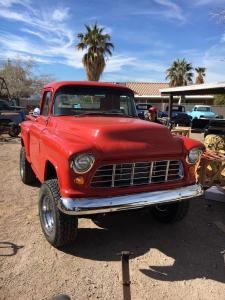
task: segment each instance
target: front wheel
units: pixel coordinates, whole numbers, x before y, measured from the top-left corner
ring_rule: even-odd
[[[36,181],[36,177],[34,172],[31,166],[31,165],[27,159],[26,156],[25,148],[22,145],[20,152],[20,176],[23,183],[28,185],[32,184]]]
[[[58,209],[57,204],[60,199],[60,195],[58,183],[58,179],[52,179],[44,182],[41,187],[39,197],[39,214],[42,230],[46,238],[50,244],[57,248],[73,243],[76,238],[78,230],[78,221],[77,217],[64,214]]]
[[[185,201],[172,203],[166,204],[158,205],[151,208],[151,212],[154,217],[159,221],[165,223],[172,223],[180,221],[187,215],[189,208],[189,201],[187,200],[183,200]]]

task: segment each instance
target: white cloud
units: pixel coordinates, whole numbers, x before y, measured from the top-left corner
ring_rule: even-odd
[[[219,42],[218,42],[208,49],[201,51],[197,49],[191,49],[181,50],[179,53],[186,58],[187,61],[192,63],[193,68],[200,67],[205,67],[206,69],[206,75],[205,80],[207,83],[220,82],[225,81],[225,43]]]
[[[10,7],[14,4],[21,4],[19,5],[29,4],[30,2],[31,1],[23,0],[0,0],[0,6],[5,7]]]
[[[65,8],[58,8],[54,10],[53,9],[52,16],[52,20],[61,22],[62,21],[66,20],[69,16],[68,11],[69,13],[69,8],[67,7]]]
[[[207,70],[206,75],[207,73],[207,82],[220,82],[225,81],[225,71],[224,73],[225,67],[225,44],[220,43],[215,45],[206,51],[204,56],[203,59],[203,63]]]
[[[138,9],[132,9],[134,10],[129,12],[131,13],[129,14],[134,15],[156,16],[161,17],[164,19],[173,20],[177,20],[183,23],[186,21],[186,17],[181,7],[176,4],[175,2],[168,0],[152,0],[159,6],[157,10],[157,8],[152,8]]]
[[[31,57],[36,61],[46,63],[54,63],[56,62],[78,68],[82,68],[81,59],[83,54],[75,50],[74,33],[66,25],[65,21],[69,16],[69,8],[55,8],[53,12],[49,10],[36,10],[30,6],[28,0],[22,3],[18,0],[7,0],[4,8],[0,9],[0,17],[8,19],[12,21],[18,21],[26,25],[20,29],[22,31],[28,35],[28,37],[23,37],[3,31],[0,31],[0,35],[1,45],[0,44],[1,59],[5,58],[6,59],[19,54],[21,58]],[[17,9],[12,6],[16,3],[18,5]],[[33,36],[32,40],[29,38],[29,34]]]
[[[127,56],[119,55],[115,55],[108,59],[105,70],[106,74],[108,72],[114,72],[122,70],[123,67],[126,66],[133,65],[135,63],[136,59],[137,58]]]
[[[225,33],[222,35],[221,42],[225,42]]]
[[[166,12],[165,10],[163,14],[169,18],[173,19],[177,19],[181,21],[185,21],[185,19],[186,19],[180,6],[178,6],[175,2],[168,0],[155,0],[153,1],[167,8]]]
[[[12,5],[9,9],[9,6],[2,11],[0,11],[0,16],[15,21],[19,21],[25,25],[20,30],[24,32],[28,36],[19,36],[8,32],[0,31],[0,35],[1,45],[0,49],[1,55],[1,59],[11,58],[19,55],[21,59],[31,58],[36,61],[48,64],[56,63],[71,66],[71,67],[83,69],[82,60],[83,52],[75,49],[74,33],[66,26],[66,21],[69,17],[69,8],[61,9],[56,7],[52,14],[50,11],[37,11],[28,5],[22,12],[18,10],[14,10]],[[142,61],[131,55],[122,54],[118,54],[109,58],[106,65],[105,73],[120,72],[127,68],[132,68],[132,70],[161,72],[163,69],[162,65],[155,62],[150,62]],[[106,32],[112,32],[111,28],[101,25],[99,25],[106,29]],[[15,0],[10,3],[13,4],[17,0]],[[33,37],[32,42],[29,36]]]
[[[197,6],[210,5],[210,4],[217,5],[223,4],[224,6],[224,0],[192,0],[193,4]]]

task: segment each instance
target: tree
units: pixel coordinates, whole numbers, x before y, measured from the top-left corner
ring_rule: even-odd
[[[180,60],[181,59],[176,59],[166,71],[166,80],[169,80],[169,83],[171,87],[188,85],[189,84],[193,83],[192,82],[193,73],[191,71],[193,70],[192,65],[193,64],[189,63],[184,59]]]
[[[24,61],[17,57],[17,58],[9,60],[1,65],[0,66],[0,77],[4,78],[7,84],[10,94],[12,98],[24,98],[28,97],[35,92],[40,92],[43,86],[48,82],[53,81],[53,79],[48,75],[35,76],[33,71],[35,65],[32,60]]]
[[[225,105],[225,94],[220,94],[222,95],[215,95],[214,98],[214,105]]]
[[[216,18],[219,22],[225,22],[225,8],[224,8],[220,10],[215,13],[212,14],[212,16]]]
[[[9,60],[5,63],[2,64],[0,68],[0,76],[4,78],[7,84],[11,97],[19,98],[22,97],[26,97],[30,95],[31,91],[32,80],[31,79],[31,74],[33,66],[33,62],[31,61],[24,62],[22,61],[18,58],[14,59],[16,60]]]
[[[204,78],[206,74],[205,75],[206,68],[202,67],[197,67],[199,68],[195,68],[196,74],[197,72],[197,75],[195,83],[198,84],[203,84],[204,82]]]
[[[103,34],[104,28],[100,27],[99,28],[96,22],[94,25],[89,26],[85,25],[86,29],[86,33],[79,33],[77,36],[80,41],[75,47],[79,50],[87,50],[82,59],[83,64],[86,70],[88,80],[94,81],[98,81],[105,68],[107,56],[112,56],[112,50],[114,49],[114,45],[110,42],[111,38],[109,34]]]

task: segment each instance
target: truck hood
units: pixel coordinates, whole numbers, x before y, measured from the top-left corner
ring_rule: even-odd
[[[74,148],[77,151],[97,151],[104,159],[139,158],[149,158],[152,156],[179,156],[183,151],[183,142],[178,138],[174,138],[166,127],[155,123],[149,122],[134,118],[116,117],[107,117],[85,116],[79,117],[71,116],[53,117],[55,122],[54,133],[60,137],[66,140],[71,144],[74,144]]]

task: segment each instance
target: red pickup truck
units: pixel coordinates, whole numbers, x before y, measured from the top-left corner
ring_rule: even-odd
[[[105,83],[64,81],[51,83],[44,87],[40,108],[40,114],[36,113],[21,124],[21,132],[20,173],[22,181],[26,184],[32,184],[37,178],[42,183],[39,198],[39,214],[42,229],[47,239],[53,246],[58,247],[71,243],[75,240],[78,229],[78,217],[88,217],[99,221],[103,215],[109,213],[137,209],[147,209],[159,220],[163,222],[172,222],[181,220],[187,213],[188,209],[189,199],[202,194],[202,187],[196,182],[195,167],[205,146],[199,142],[185,137],[173,136],[167,128],[161,125],[139,119],[136,110],[133,91],[121,85]]]

